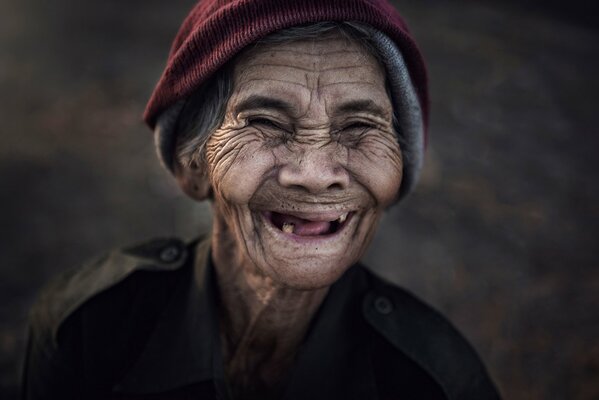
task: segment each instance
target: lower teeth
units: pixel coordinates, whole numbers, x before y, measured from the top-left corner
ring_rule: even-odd
[[[293,233],[294,228],[294,224],[290,223],[284,223],[282,227],[282,231],[289,234],[292,233]]]

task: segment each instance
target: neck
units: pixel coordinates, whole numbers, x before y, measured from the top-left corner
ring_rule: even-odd
[[[300,290],[287,287],[264,275],[252,261],[244,257],[243,247],[224,223],[215,217],[212,235],[212,253],[220,294],[219,316],[226,374],[231,387],[236,388],[241,391],[270,390],[284,379],[293,361],[295,354],[307,331],[311,320],[328,292],[328,287],[312,290]]]

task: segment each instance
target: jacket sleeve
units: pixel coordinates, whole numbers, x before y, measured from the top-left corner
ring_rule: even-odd
[[[125,369],[139,347],[139,338],[144,336],[151,327],[163,304],[158,293],[168,297],[177,275],[154,273],[178,271],[188,261],[186,245],[177,239],[168,238],[155,240],[121,250],[116,250],[94,259],[80,267],[61,274],[42,290],[38,299],[31,311],[29,321],[29,334],[22,381],[22,399],[86,399],[98,397],[111,391],[114,381]]]
[[[383,338],[423,369],[440,385],[448,400],[499,400],[500,396],[482,361],[472,346],[452,324],[438,312],[408,292],[373,276],[371,281],[373,290],[366,295],[363,310],[366,320]]]
[[[68,344],[68,348],[55,342],[51,329],[40,325],[37,316],[32,313],[29,330],[22,381],[22,400],[45,399],[81,399],[83,395],[80,391],[81,383],[80,369],[74,359],[74,347],[70,342],[68,334],[61,343]]]

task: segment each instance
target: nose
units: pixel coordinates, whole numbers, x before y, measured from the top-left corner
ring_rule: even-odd
[[[350,177],[348,172],[335,158],[333,154],[325,148],[311,147],[313,148],[305,149],[299,155],[295,154],[289,162],[283,164],[278,173],[278,181],[281,186],[288,188],[298,188],[306,191],[312,194],[317,194],[332,190],[342,190],[348,188],[350,181]]]

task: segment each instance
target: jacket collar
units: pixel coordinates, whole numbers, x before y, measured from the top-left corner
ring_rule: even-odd
[[[372,364],[370,332],[362,320],[361,307],[364,294],[368,289],[363,268],[354,265],[333,285],[316,316],[305,340],[299,351],[284,400],[345,398],[378,399]]]
[[[192,268],[185,268],[184,275],[175,289],[174,293],[147,342],[143,352],[133,367],[119,384],[119,391],[138,394],[164,392],[208,380],[223,380],[222,364],[219,359],[220,353],[214,349],[220,349],[215,311],[215,278],[209,260],[210,240],[205,240],[198,243],[188,262],[195,262]]]
[[[210,240],[205,240],[196,245],[194,268],[187,268],[162,316],[148,340],[144,350],[132,368],[117,387],[120,392],[139,394],[166,392],[205,381],[214,381],[215,389],[225,398],[223,363],[221,357],[217,315],[215,274],[210,259]],[[284,400],[337,398],[340,388],[347,391],[347,398],[377,398],[375,381],[372,371],[370,350],[366,325],[362,323],[361,306],[367,286],[363,271],[357,267],[352,267],[332,287],[313,321],[306,338],[299,351],[285,391]]]

